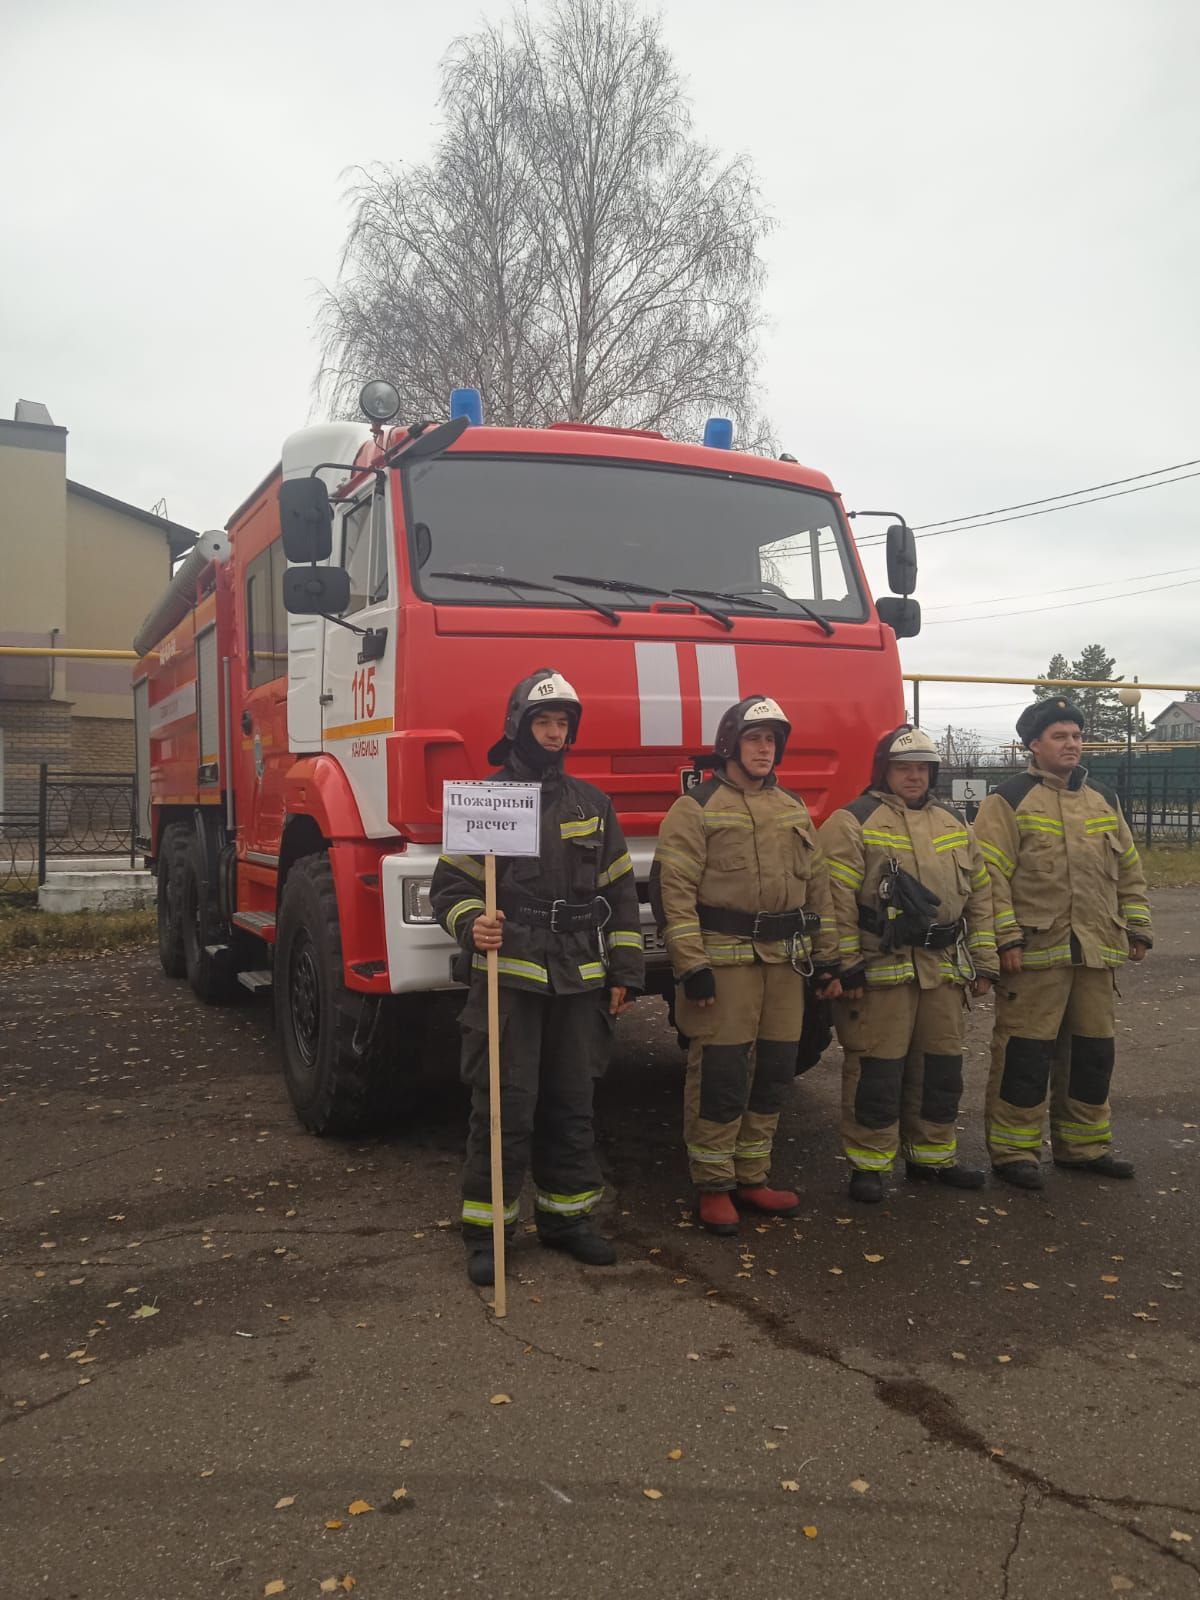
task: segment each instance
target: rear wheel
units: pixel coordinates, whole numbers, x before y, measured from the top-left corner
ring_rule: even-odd
[[[365,996],[344,985],[340,928],[332,868],[327,855],[315,853],[296,862],[286,879],[278,920],[273,987],[285,1082],[296,1113],[305,1127],[317,1134],[380,1131],[412,1106],[412,1086],[405,1069],[421,1046],[420,1012],[404,1018],[404,1048],[401,1052],[401,1010],[394,996]]]
[[[164,975],[173,978],[184,978],[187,974],[183,939],[181,897],[183,870],[188,840],[188,828],[179,824],[172,824],[165,829],[160,842],[156,870],[156,897],[158,942],[160,961]]]
[[[195,994],[205,1003],[212,1004],[228,1000],[236,993],[236,965],[231,932],[220,923],[217,913],[215,887],[208,884],[206,854],[199,839],[193,835],[184,855],[180,886],[181,929],[187,977]]]

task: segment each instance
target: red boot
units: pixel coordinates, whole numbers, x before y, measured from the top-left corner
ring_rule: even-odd
[[[725,1236],[734,1235],[738,1232],[738,1215],[729,1193],[725,1191],[704,1191],[699,1194],[698,1211],[701,1226],[712,1233]]]
[[[800,1201],[798,1195],[791,1191],[772,1189],[764,1184],[753,1186],[739,1186],[737,1190],[738,1200],[744,1205],[752,1209],[769,1215],[784,1216],[792,1215],[800,1210]]]

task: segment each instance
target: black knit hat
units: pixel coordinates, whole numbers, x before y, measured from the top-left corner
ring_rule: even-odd
[[[1083,731],[1085,724],[1084,714],[1078,706],[1064,697],[1057,696],[1036,701],[1022,712],[1016,722],[1016,733],[1027,749],[1051,725],[1061,722],[1075,722]]]

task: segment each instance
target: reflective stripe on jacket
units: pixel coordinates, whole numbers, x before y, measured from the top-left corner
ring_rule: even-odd
[[[522,893],[540,900],[590,901],[598,895],[607,900],[611,913],[603,931],[587,928],[560,933],[506,919],[498,963],[500,984],[541,993],[571,994],[614,985],[642,991],[645,982],[644,957],[636,883],[622,830],[607,795],[556,767],[542,775],[530,772],[514,754],[493,777],[509,781],[542,782],[540,853],[536,858],[497,858],[498,891]],[[436,918],[464,951],[455,975],[486,971],[486,957],[475,949],[471,928],[484,909],[482,859],[475,856],[441,855],[431,883],[431,901]]]
[[[849,805],[830,814],[818,833],[827,857],[838,925],[840,961],[848,968],[865,963],[867,983],[876,988],[916,981],[927,990],[945,982],[965,983],[972,973],[956,947],[934,950],[905,946],[883,951],[881,936],[860,928],[859,911],[884,912],[878,889],[893,860],[939,898],[938,923],[951,924],[965,918],[964,945],[977,972],[995,976],[998,966],[989,875],[978,844],[959,813],[931,796],[916,809],[888,791],[871,789]]]
[[[1031,761],[1028,771],[1001,784],[982,803],[974,826],[991,875],[999,948],[1024,945],[1023,967],[1032,970],[1071,964],[1114,969],[1127,960],[1129,938],[1152,944],[1151,920],[1145,878],[1136,846],[1115,794],[1105,786],[1089,782],[1082,767],[1066,781],[1041,772]]]
[[[743,791],[719,773],[673,803],[660,830],[650,881],[651,899],[677,979],[704,967],[729,966],[758,959],[771,964],[790,960],[788,940],[763,941],[700,928],[698,905],[751,913],[806,909],[819,915],[820,927],[803,941],[818,970],[837,966],[835,921],[824,859],[807,809],[797,797],[778,786],[773,775],[759,791]]]

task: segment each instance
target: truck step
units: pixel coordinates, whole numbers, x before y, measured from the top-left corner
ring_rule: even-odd
[[[239,983],[252,992],[261,992],[269,990],[272,986],[273,978],[272,971],[263,969],[239,972],[237,976]]]
[[[222,943],[213,943],[205,946],[206,954],[211,958],[216,958],[222,956],[229,950],[229,945]]]
[[[276,926],[276,919],[274,913],[266,912],[246,911],[234,913],[231,919],[234,925],[265,940],[273,940]]]

